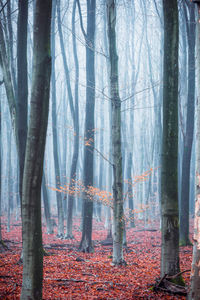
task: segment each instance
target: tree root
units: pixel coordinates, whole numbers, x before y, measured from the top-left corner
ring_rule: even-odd
[[[187,294],[187,288],[185,287],[174,283],[172,280],[176,279],[182,275],[183,273],[191,271],[189,270],[185,270],[183,271],[178,273],[172,276],[170,276],[166,274],[153,286],[153,290],[156,291],[160,291],[165,292],[176,295],[182,295],[186,296]]]
[[[0,240],[0,253],[4,252],[9,249],[5,242],[2,240]]]

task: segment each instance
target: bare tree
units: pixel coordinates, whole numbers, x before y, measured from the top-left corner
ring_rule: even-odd
[[[178,20],[178,15],[177,0],[163,0],[164,26],[164,59],[163,82],[163,128],[162,151],[161,189],[161,222],[162,238],[161,261],[161,277],[166,274],[171,275],[177,274],[179,271],[179,232],[178,209],[178,178],[177,174],[178,162],[178,39],[178,29],[179,25]]]
[[[196,136],[196,193],[195,210],[194,233],[193,242],[194,240],[193,249],[192,267],[191,272],[191,286],[190,291],[188,295],[188,300],[196,300],[200,299],[200,233],[199,229],[200,217],[200,101],[198,101],[197,108],[197,113]],[[200,96],[200,0],[195,0],[194,3],[197,3],[198,12],[197,29],[197,72],[198,78],[197,82],[198,92],[198,99]]]
[[[107,29],[109,48],[110,74],[110,85],[112,108],[112,143],[113,177],[113,243],[113,265],[120,265],[125,264],[123,257],[123,238],[124,225],[123,198],[123,193],[122,170],[122,164],[121,141],[121,102],[119,94],[118,75],[118,58],[116,46],[116,35],[115,31],[116,19],[116,7],[115,0],[107,0],[107,23],[108,29]]]
[[[36,0],[35,5],[34,19],[33,66],[30,115],[26,148],[25,163],[23,181],[22,206],[22,227],[23,249],[23,278],[21,299],[42,299],[43,262],[42,230],[41,225],[41,188],[43,169],[43,165],[45,145],[48,117],[51,66],[50,47],[51,12],[52,0]]]
[[[87,191],[88,187],[93,186],[93,174],[94,164],[93,160],[94,152],[94,118],[95,96],[95,70],[94,66],[95,50],[95,30],[96,0],[91,1],[87,0],[87,34],[83,28],[81,12],[80,16],[82,31],[84,35],[86,44],[86,104],[86,108],[84,136],[85,143],[84,148],[84,164],[83,171],[84,169],[83,180],[86,191],[84,192],[83,205],[83,216],[82,237],[81,242],[79,247],[81,251],[85,252],[89,252],[93,251],[92,240],[92,228],[93,206],[93,202],[88,195]],[[79,10],[80,11],[80,4],[78,0]]]

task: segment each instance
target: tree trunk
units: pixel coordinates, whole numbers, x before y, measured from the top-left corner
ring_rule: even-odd
[[[108,28],[107,30],[108,36],[109,50],[110,72],[110,88],[111,92],[112,114],[112,147],[113,169],[113,265],[120,265],[125,263],[123,256],[123,235],[124,225],[123,198],[122,170],[121,136],[121,101],[119,96],[118,75],[118,59],[116,47],[116,36],[115,32],[116,18],[116,9],[114,0],[107,0],[107,24]]]
[[[18,135],[19,149],[18,153],[19,161],[19,187],[20,201],[22,197],[22,187],[24,164],[25,154],[27,134],[27,127],[28,95],[27,60],[27,36],[28,14],[28,0],[22,0],[18,2],[18,12],[17,35],[17,102],[16,100],[17,108],[17,125]]]
[[[177,274],[179,271],[179,232],[178,209],[178,179],[177,175],[178,153],[178,15],[177,0],[163,0],[164,26],[164,67],[163,90],[163,129],[162,152],[161,195],[161,221],[162,239],[161,262],[161,277],[166,274],[171,275]]]
[[[17,123],[17,115],[15,98],[14,91],[12,83],[11,74],[10,70],[8,57],[6,49],[5,41],[1,19],[0,20],[0,64],[2,71],[5,88],[7,97],[10,115],[11,117],[12,127],[15,135],[17,148],[18,150],[18,142]]]
[[[200,100],[197,103],[197,112],[196,117],[197,115],[196,134],[196,195],[195,210],[194,233],[193,242],[194,240],[193,249],[192,267],[191,272],[191,287],[188,296],[189,300],[200,300],[200,232],[199,228],[200,220]],[[197,69],[198,79],[197,83],[198,91],[198,99],[200,96],[200,1],[198,1],[198,19],[196,24],[197,28]],[[192,2],[197,2],[196,0]]]
[[[79,66],[77,53],[76,40],[75,20],[76,4],[76,0],[74,0],[73,6],[72,17],[72,31],[73,47],[73,51],[75,66],[75,84],[74,91],[75,105],[73,105],[74,109],[74,115],[71,110],[73,120],[74,130],[74,139],[73,154],[71,167],[70,176],[70,185],[69,187],[70,191],[73,190],[74,186],[76,185],[76,181],[77,175],[76,176],[78,158],[79,152],[79,109],[78,100],[79,94],[78,96],[79,88]],[[70,193],[68,197],[67,223],[67,225],[66,230],[67,230],[66,234],[67,238],[73,238],[72,230],[73,220],[73,212],[75,195],[74,195]]]
[[[189,239],[189,208],[190,186],[190,167],[192,148],[193,141],[194,123],[194,116],[195,94],[195,30],[196,26],[195,21],[195,8],[192,2],[189,6],[189,20],[186,18],[188,30],[187,29],[188,45],[188,84],[187,107],[187,111],[186,132],[184,138],[182,166],[182,175],[181,190],[180,213],[180,245],[183,246],[190,245],[191,243]]]
[[[46,178],[45,171],[43,171],[42,186],[43,200],[44,206],[44,210],[46,221],[47,230],[47,234],[52,234],[54,233],[53,226],[51,218],[51,214],[49,201],[48,196],[48,191],[46,185]]]
[[[135,227],[134,208],[133,195],[132,178],[132,173],[131,175],[132,169],[132,160],[133,162],[132,156],[133,156],[132,152],[129,152],[128,155],[128,165],[127,169],[128,185],[128,199],[129,215],[130,227],[133,228]]]
[[[1,117],[2,116],[1,113],[2,113],[1,108],[2,104],[0,102],[0,178],[2,178],[2,171],[1,173],[2,161],[2,145],[1,147],[2,139],[2,134]],[[0,244],[2,241],[2,232],[1,228],[2,230],[1,225],[1,212],[2,202],[1,191],[2,183],[2,179],[0,181]],[[3,94],[0,94],[0,98],[2,95]]]
[[[17,86],[16,79],[16,75],[14,63],[13,46],[14,45],[13,40],[13,33],[12,22],[11,1],[9,0],[7,2],[7,15],[8,33],[9,38],[8,41],[9,54],[10,60],[10,67],[14,92],[16,95]],[[24,23],[26,27],[26,14],[24,17]],[[19,14],[18,15],[19,17]]]
[[[84,166],[83,170],[84,174],[83,182],[84,182],[85,191],[83,197],[83,218],[82,237],[79,249],[84,252],[93,252],[92,239],[92,229],[93,207],[93,202],[90,195],[87,195],[88,187],[93,186],[93,170],[94,164],[93,160],[94,152],[94,118],[95,96],[95,71],[94,67],[95,49],[95,34],[96,4],[96,0],[91,1],[87,0],[87,34],[85,35],[86,47],[86,105],[85,128],[84,138],[85,142],[84,149]]]
[[[56,0],[52,0],[52,17],[51,38],[52,36],[51,42],[52,64],[52,75],[51,79],[52,95],[52,121],[53,143],[53,154],[54,158],[55,174],[55,179],[56,189],[60,189],[60,169],[59,160],[58,149],[57,128],[57,124],[56,103],[56,86],[55,65],[55,26],[56,4]],[[63,238],[64,236],[64,214],[63,209],[62,196],[61,192],[57,191],[56,192],[57,207],[58,217],[58,237]]]
[[[41,188],[43,169],[44,152],[48,119],[49,100],[50,80],[51,68],[50,45],[51,12],[52,0],[36,0],[35,4],[34,19],[33,73],[32,80],[31,102],[30,115],[26,148],[25,163],[23,181],[22,206],[22,227],[23,249],[23,278],[21,299],[42,299],[43,264],[42,228],[41,227]]]

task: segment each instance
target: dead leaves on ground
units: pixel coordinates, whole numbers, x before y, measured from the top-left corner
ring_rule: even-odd
[[[116,267],[111,266],[112,258],[112,245],[102,245],[100,242],[106,239],[107,233],[102,224],[94,222],[94,229],[93,236],[95,252],[91,254],[83,253],[77,251],[81,235],[79,229],[80,220],[76,220],[75,225],[76,230],[73,233],[76,239],[72,240],[60,240],[56,238],[56,233],[51,235],[43,234],[43,239],[44,247],[51,256],[44,256],[44,268],[43,299],[130,299],[185,299],[185,296],[175,296],[158,292],[154,292],[152,288],[156,278],[160,277],[160,231],[139,231],[141,227],[127,230],[127,237],[128,247],[124,249],[124,256],[128,266]],[[3,226],[3,238],[9,241],[9,250],[0,254],[0,299],[19,299],[22,280],[22,266],[16,263],[19,261],[21,250],[21,227],[12,225],[10,233],[7,233],[5,223]],[[189,269],[191,265],[192,247],[181,247],[180,260],[182,269]],[[183,276],[187,284],[189,284],[189,273],[184,273]]]

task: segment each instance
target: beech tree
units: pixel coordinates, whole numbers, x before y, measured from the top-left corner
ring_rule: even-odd
[[[51,66],[50,49],[51,8],[52,4],[52,0],[36,0],[35,5],[34,17],[33,54],[33,67],[30,116],[29,121],[26,149],[25,162],[23,181],[22,204],[22,228],[23,250],[23,278],[21,299],[42,299],[43,262],[43,249],[42,240],[41,217],[41,188],[43,169],[43,164],[48,115]]]
[[[193,248],[192,266],[191,270],[191,285],[188,297],[189,300],[196,300],[200,299],[200,232],[199,228],[200,220],[200,100],[197,103],[197,112],[196,135],[196,189],[195,212],[194,225]],[[198,99],[200,96],[200,0],[195,0],[194,3],[197,3],[198,11],[198,17],[196,25],[197,29],[197,41],[196,39],[197,47],[197,83]]]
[[[19,10],[18,14],[17,35],[17,97],[16,101],[17,117],[18,142],[19,149],[18,153],[19,163],[19,171],[20,175],[19,182],[19,186],[20,200],[22,196],[22,185],[24,165],[25,153],[27,133],[27,127],[28,93],[28,86],[27,63],[27,35],[28,13],[28,1],[24,0],[20,0],[22,1],[18,1],[18,10]]]
[[[196,26],[195,21],[195,13],[194,4],[186,1],[183,5],[184,10],[185,14],[186,27],[187,31],[188,49],[188,72],[187,111],[186,130],[183,139],[183,151],[181,185],[181,190],[180,213],[180,245],[182,246],[191,244],[189,238],[189,208],[190,186],[190,170],[192,147],[193,142],[194,122],[195,93],[195,37],[196,35],[195,30]],[[187,16],[187,5],[188,7],[188,12],[189,16]]]
[[[113,265],[121,265],[125,263],[123,256],[123,237],[124,225],[123,200],[123,194],[122,171],[122,163],[121,140],[121,102],[119,94],[118,75],[118,58],[116,46],[116,35],[115,31],[116,19],[116,4],[115,0],[107,0],[107,29],[109,49],[110,75],[110,88],[111,94],[112,116],[112,152],[113,174]]]
[[[92,239],[92,228],[93,206],[93,202],[87,194],[88,187],[93,186],[93,173],[94,163],[93,159],[94,153],[94,118],[95,96],[95,70],[94,66],[95,50],[95,26],[96,4],[96,0],[87,0],[87,34],[84,30],[82,20],[82,16],[80,12],[80,4],[78,0],[79,13],[81,22],[82,31],[85,37],[86,49],[86,98],[85,121],[84,138],[85,142],[84,149],[84,153],[83,182],[86,189],[84,193],[83,200],[83,218],[82,235],[81,242],[79,247],[81,251],[86,252],[93,252]]]
[[[70,110],[73,122],[74,132],[74,138],[73,153],[70,174],[70,185],[69,189],[72,190],[75,185],[77,174],[76,176],[78,158],[79,152],[79,106],[78,102],[79,84],[79,65],[77,53],[76,38],[75,18],[77,1],[74,0],[73,4],[72,13],[72,34],[73,52],[75,68],[75,75],[74,96],[73,98],[72,91],[70,80],[70,74],[68,66],[67,59],[64,46],[64,42],[62,28],[60,12],[60,0],[57,3],[58,26],[58,30],[60,39],[61,54],[62,54],[64,69],[67,87],[68,95]],[[68,199],[66,227],[66,238],[73,238],[72,231],[73,217],[74,199],[74,195],[68,194]]]
[[[17,151],[18,153],[20,174],[19,183],[19,187],[20,197],[21,199],[22,187],[22,181],[24,165],[25,149],[26,144],[27,128],[27,111],[28,91],[27,68],[27,34],[28,12],[28,2],[23,0],[18,2],[18,8],[17,37],[17,89],[16,87],[15,72],[13,64],[13,35],[12,31],[11,20],[10,1],[7,2],[8,8],[8,25],[10,38],[9,47],[10,51],[7,50],[6,43],[6,38],[3,29],[2,21],[0,19],[0,65],[2,70],[4,82],[10,113],[13,128],[15,136]],[[5,8],[3,6],[2,10]]]
[[[179,32],[178,13],[177,0],[163,0],[164,28],[164,58],[163,81],[163,127],[162,150],[161,182],[161,224],[162,238],[161,261],[161,277],[166,274],[171,275],[177,274],[179,271],[179,232],[178,209],[178,174],[177,170],[178,166],[178,44],[179,40],[178,36]]]
[[[57,1],[56,0],[52,0],[52,16],[51,37],[52,35],[51,42],[52,65],[51,87],[52,91],[52,121],[53,143],[54,164],[55,168],[55,180],[56,188],[58,189],[61,180],[60,177],[60,167],[58,149],[58,145],[57,124],[56,103],[56,84],[55,63],[55,25],[56,9],[56,5]],[[58,214],[58,237],[63,238],[64,236],[64,216],[62,198],[62,194],[56,191],[57,208]]]

